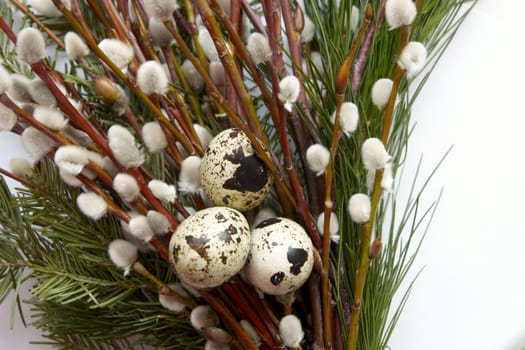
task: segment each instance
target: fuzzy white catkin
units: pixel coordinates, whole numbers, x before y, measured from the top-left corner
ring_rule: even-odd
[[[279,90],[278,97],[281,102],[284,103],[285,108],[290,112],[292,108],[292,104],[296,102],[298,97],[299,97],[301,86],[300,82],[298,78],[292,75],[288,75],[282,79],[279,83]]]
[[[320,144],[313,144],[307,149],[306,154],[306,158],[308,166],[311,171],[315,172],[317,176],[318,176],[324,173],[329,163],[330,157],[330,153],[328,149],[324,146]]]
[[[191,156],[186,158],[185,158],[181,164],[181,166],[178,185],[181,192],[188,193],[199,193],[201,188],[200,176],[200,172],[201,158],[197,156]]]
[[[240,320],[239,324],[243,329],[250,337],[258,347],[262,344],[262,343],[261,339],[254,326],[247,320]]]
[[[337,217],[335,213],[331,212],[330,216],[329,229],[330,239],[336,243],[338,243],[340,238],[337,234],[339,231],[339,222]],[[317,221],[317,226],[320,234],[323,235],[324,233],[324,227],[325,217],[324,212],[318,216]]]
[[[417,9],[415,5],[412,0],[387,0],[385,7],[385,17],[390,29],[395,29],[404,26],[411,25],[415,18],[417,14]]]
[[[203,126],[199,124],[194,124],[194,129],[197,135],[201,145],[205,150],[207,148],[213,136],[208,129]]]
[[[372,88],[371,96],[372,102],[378,109],[383,110],[386,106],[390,98],[391,93],[393,85],[393,81],[387,78],[377,79]]]
[[[359,21],[359,8],[355,6],[352,6],[350,17],[350,30],[354,32],[356,31]]]
[[[21,102],[31,102],[31,95],[30,91],[31,87],[31,80],[25,76],[21,74],[12,74],[11,77],[11,83],[7,89],[7,94],[14,100]]]
[[[135,262],[137,261],[138,257],[138,252],[136,247],[131,243],[125,240],[121,239],[116,239],[109,244],[108,249],[109,256],[111,260],[115,266],[124,270],[124,275],[127,275]]]
[[[35,160],[39,160],[52,150],[56,145],[55,141],[50,138],[35,128],[33,127],[27,127],[22,133],[21,137],[23,145],[27,152],[32,155]]]
[[[170,46],[174,43],[174,39],[172,35],[166,27],[163,22],[163,21],[156,17],[151,17],[149,20],[148,28],[151,35],[154,41],[161,47],[166,47]]]
[[[70,186],[73,187],[78,188],[76,187],[81,187],[83,184],[76,176],[68,172],[61,168],[59,168],[59,175],[64,182],[65,183]]]
[[[216,342],[208,339],[205,344],[204,349],[205,350],[230,350],[231,348],[232,347],[228,344]]]
[[[118,91],[118,100],[111,106],[112,110],[116,112],[120,117],[122,115],[128,110],[129,106],[129,99],[127,94],[121,86],[115,83],[115,87]]]
[[[61,111],[52,107],[42,106],[37,106],[34,110],[33,114],[34,118],[51,130],[58,131],[62,130],[68,123],[68,120]]]
[[[362,159],[364,166],[367,170],[373,170],[382,169],[386,167],[387,163],[391,158],[387,152],[382,142],[377,138],[368,138],[362,145],[361,149],[361,153]]]
[[[147,148],[150,153],[155,153],[159,152],[163,150],[168,146],[168,142],[165,134],[161,127],[161,125],[157,122],[148,122],[142,127],[143,139],[145,144]]]
[[[26,27],[20,31],[17,38],[16,47],[16,52],[18,60],[23,63],[30,64],[34,64],[42,60],[45,56],[45,42],[43,34],[39,30],[30,27]]]
[[[0,63],[0,95],[5,93],[12,83],[11,75],[9,73]]]
[[[89,148],[93,145],[93,141],[87,133],[81,130],[75,128],[70,125],[66,125],[61,131],[61,133],[74,142],[84,147]]]
[[[65,34],[64,40],[65,50],[67,55],[70,60],[76,60],[82,58],[86,56],[91,52],[89,48],[81,37],[76,33],[71,31]]]
[[[30,177],[33,173],[33,167],[31,163],[27,160],[23,158],[13,158],[9,160],[9,165],[11,172],[17,176],[24,178]]]
[[[399,66],[406,71],[407,77],[411,78],[414,76],[422,69],[426,62],[427,56],[427,51],[424,45],[419,42],[409,42],[405,47],[402,52],[399,58],[398,63]]]
[[[134,56],[134,51],[132,47],[126,43],[117,39],[103,39],[98,45],[99,49],[119,68],[124,71],[126,71],[128,65],[132,60]]]
[[[172,296],[159,293],[159,303],[165,308],[171,311],[178,313],[182,312],[186,307],[183,303],[180,303],[177,299]],[[178,282],[173,284],[169,284],[169,287],[178,294],[185,297],[189,297],[188,293],[184,289]]]
[[[85,167],[89,160],[88,155],[88,151],[84,148],[79,146],[73,145],[65,145],[60,147],[59,147],[55,153],[54,160],[57,166],[67,172],[73,175],[78,175]]]
[[[144,4],[147,14],[151,17],[155,17],[161,20],[167,20],[171,19],[174,11],[178,9],[178,5],[177,0],[144,0]]]
[[[94,220],[98,220],[104,216],[107,212],[107,203],[102,197],[95,193],[91,192],[86,192],[79,195],[76,200],[77,205],[81,212],[88,217]]]
[[[315,33],[315,25],[311,19],[308,16],[304,15],[304,24],[300,37],[302,43],[308,43],[312,41],[314,37]]]
[[[270,218],[277,217],[277,215],[273,209],[269,208],[265,207],[267,208],[262,208],[256,215],[253,221],[252,227],[256,227],[261,223],[266,220]]]
[[[63,15],[61,11],[55,6],[52,0],[27,0],[27,4],[31,6],[34,9],[40,14],[47,17],[59,17]],[[67,9],[71,10],[71,4],[70,0],[62,0],[62,2]]]
[[[300,343],[304,338],[304,334],[301,323],[298,317],[294,315],[287,315],[282,318],[279,324],[279,334],[282,338],[283,342],[287,347],[294,348],[298,347]]]
[[[205,55],[208,59],[210,61],[214,61],[218,60],[219,56],[217,50],[215,46],[214,41],[209,32],[206,28],[201,28],[199,31],[198,36],[198,40],[201,47]]]
[[[262,34],[258,32],[255,32],[250,34],[247,41],[247,49],[252,59],[256,65],[267,61],[271,58],[272,54],[271,48],[267,37]]]
[[[134,136],[125,127],[118,125],[113,125],[108,131],[109,146],[116,159],[126,168],[132,168],[140,166],[144,161],[144,153],[137,147]]]
[[[87,155],[88,153],[88,159],[97,165],[98,167],[102,168],[104,164],[104,159],[102,155],[96,152],[87,150]],[[96,172],[90,169],[86,168],[84,168],[81,174],[87,178],[91,180],[95,179],[98,176]]]
[[[205,327],[215,327],[219,325],[219,319],[217,315],[213,309],[208,305],[199,305],[192,310],[190,316],[190,321],[192,325],[195,329],[200,330]]]
[[[137,181],[132,175],[125,173],[118,173],[113,180],[113,187],[114,189],[122,199],[123,201],[127,202],[131,202],[135,200],[140,193],[140,189]]]
[[[140,252],[145,253],[150,252],[155,250],[148,242],[144,242],[143,240],[133,236],[129,229],[129,225],[128,223],[124,221],[120,221],[122,232],[125,239],[133,244]],[[134,211],[129,211],[128,215],[132,218],[136,216],[140,214]]]
[[[156,198],[162,202],[167,203],[173,203],[177,197],[176,189],[174,185],[169,185],[161,180],[153,179],[147,184],[152,193]]]
[[[153,231],[149,225],[147,217],[143,215],[138,215],[132,218],[131,218],[128,224],[130,233],[135,237],[146,242],[150,241],[154,235]]]
[[[31,97],[34,102],[40,105],[49,107],[56,106],[57,102],[55,97],[47,86],[46,83],[39,78],[36,78],[31,81],[29,88],[29,92]]]
[[[185,60],[181,66],[181,69],[188,83],[192,90],[198,92],[202,90],[204,86],[204,81],[203,79],[194,66],[190,60]]]
[[[359,112],[357,107],[354,103],[348,102],[344,102],[341,107],[339,119],[339,124],[343,133],[347,136],[350,136],[357,128],[359,120]],[[335,111],[332,117],[332,124],[335,119]]]
[[[208,67],[210,77],[216,86],[220,87],[224,86],[225,82],[225,71],[221,61],[217,60],[210,62],[210,63]]]
[[[102,168],[109,174],[112,176],[115,176],[119,171],[119,169],[111,159],[107,156],[106,155],[103,159],[103,164]]]
[[[9,131],[13,129],[13,128],[16,124],[18,119],[17,116],[11,109],[4,105],[0,103],[0,130],[3,131]]]
[[[150,210],[147,213],[147,217],[149,225],[153,231],[156,235],[163,235],[169,232],[171,225],[167,217],[158,211]]]
[[[384,169],[382,178],[381,183],[381,187],[384,191],[388,192],[392,192],[394,181],[391,164],[387,164],[387,165]],[[367,185],[370,190],[372,190],[374,185],[376,172],[375,170],[369,170],[367,174]]]
[[[371,210],[371,203],[368,195],[360,193],[356,193],[350,198],[348,206],[348,210],[352,220],[357,223],[360,224],[368,222],[370,220]]]
[[[145,62],[141,64],[137,72],[137,84],[146,95],[159,94],[161,95],[166,93],[168,91],[168,87],[169,81],[166,73],[162,66],[159,62],[152,60]]]

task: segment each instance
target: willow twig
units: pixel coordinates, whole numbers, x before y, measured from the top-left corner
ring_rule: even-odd
[[[371,209],[369,222],[362,225],[362,237],[359,260],[356,275],[356,281],[354,289],[354,298],[352,308],[352,312],[349,330],[349,337],[347,350],[353,350],[357,349],[358,332],[359,326],[360,312],[367,274],[372,257],[369,255],[372,233],[374,228],[375,218],[382,191],[381,185],[383,174],[383,168],[376,171],[371,198]],[[404,70],[396,64],[393,85],[388,103],[383,113],[383,127],[381,135],[381,140],[386,148],[392,123],[395,102],[401,81],[405,74]],[[402,51],[408,42],[410,31],[410,26],[401,26],[400,51]]]
[[[336,109],[330,149],[330,157],[328,166],[325,175],[325,191],[324,214],[323,241],[322,259],[323,265],[323,272],[321,275],[321,279],[323,310],[323,320],[325,343],[326,348],[331,348],[331,334],[332,330],[331,323],[330,307],[331,295],[329,278],[330,240],[330,217],[333,209],[332,192],[332,184],[334,176],[334,160],[337,149],[338,141],[342,133],[340,129],[340,114],[348,81],[351,65],[368,27],[372,16],[372,9],[370,4],[368,4],[365,19],[362,24],[358,37],[350,49],[348,54],[337,74],[336,81]]]

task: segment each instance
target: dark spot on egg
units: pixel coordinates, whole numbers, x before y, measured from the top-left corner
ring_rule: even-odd
[[[232,177],[224,182],[223,187],[225,189],[231,190],[255,192],[260,191],[268,183],[269,175],[265,165],[256,155],[245,156],[242,147],[239,147],[230,154],[225,155],[225,159],[235,164],[239,164]]]
[[[222,213],[218,213],[215,215],[215,219],[216,219],[218,223],[222,223],[227,221],[227,219]]]
[[[220,240],[226,242],[224,243],[228,243],[232,241],[232,238],[228,229],[226,229],[221,231],[217,234],[217,238]]]
[[[232,224],[231,223],[228,227],[228,230],[230,235],[234,235],[238,233],[238,229]]]
[[[282,282],[285,276],[285,273],[283,272],[277,272],[271,276],[270,280],[272,284],[277,286],[278,285]]]
[[[188,245],[194,250],[204,259],[208,262],[211,261],[206,250],[210,247],[205,245],[209,242],[209,238],[204,235],[202,235],[198,237],[196,237],[192,235],[187,235],[185,239]]]
[[[275,217],[273,218],[269,218],[263,221],[256,226],[256,228],[262,228],[271,225],[281,222],[281,219]]]
[[[221,231],[217,234],[217,238],[220,240],[226,242],[224,243],[229,243],[233,241],[232,235],[234,235],[238,234],[238,229],[232,224],[230,224],[226,229]]]
[[[181,249],[181,246],[179,245],[175,245],[174,249],[173,250],[173,262],[176,264],[178,261],[178,256]]]
[[[225,205],[228,205],[230,201],[231,197],[230,195],[227,195],[223,197],[222,200]]]
[[[233,139],[237,137],[240,131],[240,129],[239,129],[234,128],[230,130],[229,137]]]
[[[287,253],[287,259],[292,265],[290,268],[290,273],[294,274],[296,276],[300,274],[301,270],[302,267],[308,258],[308,254],[307,251],[301,248],[297,248],[289,247]]]

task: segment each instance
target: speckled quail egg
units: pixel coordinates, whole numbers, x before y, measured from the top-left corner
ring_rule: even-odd
[[[251,209],[262,203],[269,193],[273,182],[273,177],[265,165],[255,153],[254,147],[246,135],[239,129],[231,128],[220,133],[212,139],[206,150],[201,162],[200,175],[201,184],[205,194],[215,205],[221,205],[231,207],[243,211]]]
[[[297,223],[287,218],[278,217],[267,219],[256,226],[252,233],[250,253],[245,270],[248,280],[256,287],[265,293],[273,295],[280,295],[291,292],[301,287],[309,277],[313,267],[313,245],[305,230]]]
[[[178,276],[182,281],[195,288],[210,288],[218,286],[225,282],[240,271],[245,264],[250,248],[250,230],[248,222],[240,212],[234,209],[226,207],[211,207],[197,212],[181,222],[172,236],[169,247],[170,259]]]

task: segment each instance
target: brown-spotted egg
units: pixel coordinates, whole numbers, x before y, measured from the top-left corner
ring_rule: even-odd
[[[248,280],[256,287],[265,293],[273,295],[280,295],[294,291],[302,286],[309,277],[313,267],[313,246],[310,239],[302,227],[292,220],[280,217],[268,219],[260,223],[252,232],[250,253],[245,270]]]
[[[256,155],[252,144],[248,138],[240,129],[232,128],[221,132],[211,140],[202,159],[200,170],[200,179],[203,190],[207,197],[216,205],[221,205],[231,207],[243,211],[251,209],[262,203],[269,193],[273,182],[273,177],[265,165]]]
[[[170,259],[178,276],[182,281],[195,288],[210,288],[218,286],[225,282],[240,271],[245,264],[250,248],[250,230],[248,222],[240,212],[234,209],[226,207],[211,207],[197,212],[181,222],[171,238],[169,247]]]

